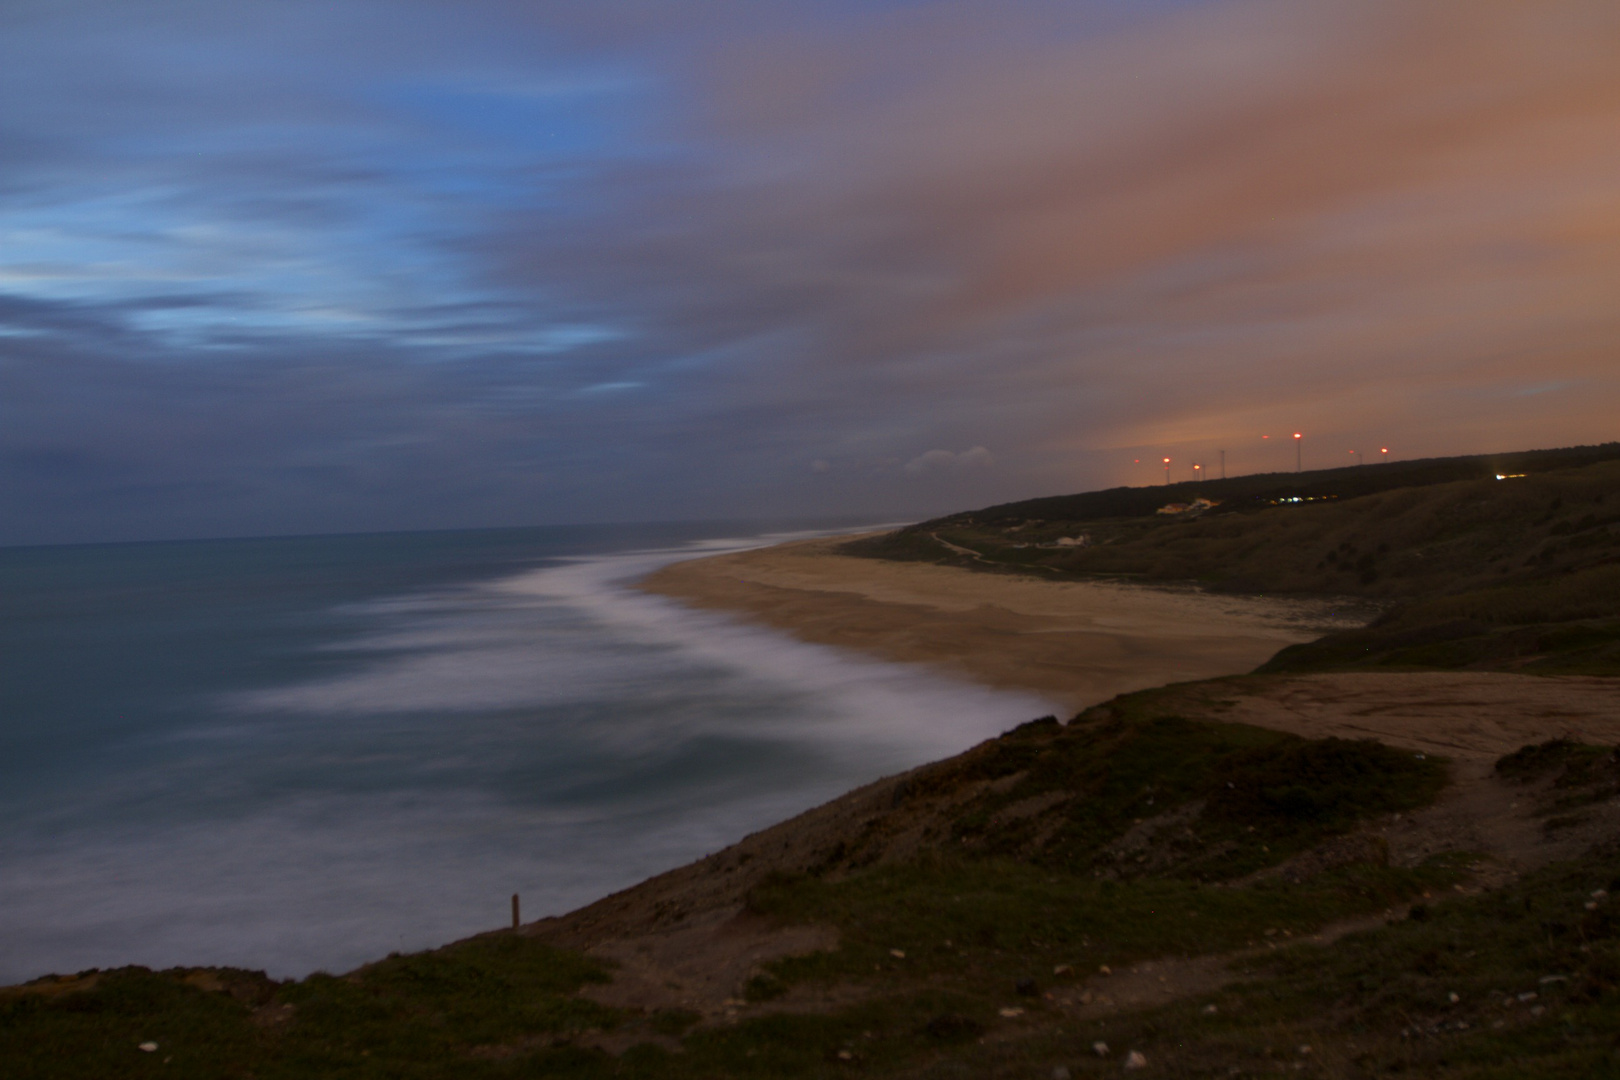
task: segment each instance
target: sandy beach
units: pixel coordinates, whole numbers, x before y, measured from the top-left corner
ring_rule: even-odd
[[[639,587],[697,607],[723,611],[783,630],[808,641],[858,650],[893,661],[928,665],[999,688],[1034,690],[1070,712],[1136,689],[1249,671],[1286,645],[1310,640],[1329,630],[1356,624],[1326,602],[1209,595],[1198,591],[1107,583],[1055,582],[920,563],[892,562],[841,555],[835,549],[850,538],[834,536],[678,563],[653,573]]]
[[[814,642],[860,650],[889,660],[927,665],[997,687],[1038,692],[1075,712],[1121,693],[1248,672],[1286,645],[1357,623],[1329,602],[1211,595],[1192,590],[1105,583],[1060,582],[919,563],[892,562],[841,555],[835,550],[848,536],[797,542],[675,564],[645,578],[640,587],[690,604],[761,622]],[[1485,765],[1527,743],[1564,736],[1595,743],[1620,742],[1620,680],[1596,677],[1548,677],[1495,672],[1445,671],[1246,676],[1173,691],[1190,715],[1250,723],[1312,737],[1370,738]]]

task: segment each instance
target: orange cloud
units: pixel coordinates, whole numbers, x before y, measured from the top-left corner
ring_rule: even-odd
[[[1620,8],[1609,2],[1266,0],[1212,5],[1100,36],[1009,44],[976,23],[990,16],[954,7],[924,28],[946,43],[983,31],[983,49],[961,64],[926,64],[904,49],[806,46],[791,66],[770,62],[781,41],[746,40],[732,47],[749,58],[715,85],[744,99],[773,71],[770,100],[814,100],[822,111],[717,112],[762,162],[790,151],[799,167],[761,183],[754,214],[819,230],[796,270],[821,281],[863,275],[872,304],[847,295],[830,309],[829,356],[874,368],[942,350],[975,358],[917,375],[925,385],[984,391],[987,412],[1016,398],[1040,445],[1075,456],[1117,445],[1238,443],[1271,426],[1301,426],[1349,446],[1365,436],[1398,440],[1413,454],[1614,438],[1620,307]],[[813,79],[818,55],[837,55],[825,74],[857,82],[890,61],[906,91],[853,105]]]

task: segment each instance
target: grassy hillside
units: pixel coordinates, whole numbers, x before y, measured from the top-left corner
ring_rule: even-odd
[[[1486,455],[1379,463],[1297,473],[1272,473],[1144,487],[1125,487],[1002,504],[939,520],[957,522],[968,520],[999,527],[1031,520],[1077,522],[1148,516],[1168,502],[1188,502],[1200,496],[1222,501],[1222,514],[1263,509],[1282,499],[1343,500],[1409,487],[1422,487],[1515,474],[1537,475],[1620,459],[1620,442],[1598,445]]]
[[[1192,497],[1192,490],[1144,488],[1040,500],[960,514],[846,545],[846,552],[880,558],[935,561],[977,569],[1036,574],[1053,578],[1108,578],[1161,583],[1191,582],[1218,591],[1357,597],[1385,610],[1368,629],[1285,651],[1269,670],[1322,670],[1359,667],[1498,668],[1547,672],[1620,673],[1620,447],[1610,446],[1512,456],[1394,464],[1281,477],[1249,477],[1204,486],[1207,498],[1221,502],[1202,512],[1158,514],[1159,507]],[[1527,473],[1498,481],[1500,468]]]
[[[1491,893],[1471,884],[1487,857],[1442,846],[1414,860],[1395,860],[1377,830],[1392,818],[1415,821],[1448,788],[1446,763],[1368,742],[1317,740],[1179,715],[1150,691],[1086,713],[1068,725],[1036,721],[967,753],[847,797],[847,825],[794,865],[742,870],[747,852],[789,847],[794,822],[705,861],[710,877],[741,882],[746,921],[836,927],[836,948],[761,965],[723,1017],[674,1008],[614,1009],[591,1001],[589,989],[613,977],[613,967],[528,934],[494,933],[429,953],[393,957],[350,974],[278,983],[248,971],[126,969],[45,980],[0,994],[0,1055],[11,1078],[102,1077],[1026,1077],[1117,1075],[1134,1052],[1151,1075],[1201,1077],[1273,1074],[1350,1077],[1396,1073],[1451,1078],[1614,1075],[1620,1012],[1620,924],[1597,891],[1620,889],[1613,840]],[[1512,755],[1498,769],[1526,812],[1555,822],[1614,794],[1620,770],[1609,752],[1558,742]],[[1146,1004],[1129,1002],[1132,979],[1158,993]]]

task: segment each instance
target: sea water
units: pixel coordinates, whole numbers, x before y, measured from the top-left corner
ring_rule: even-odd
[[[522,894],[525,919],[565,911],[700,856],[865,782],[962,749],[1050,709],[1043,700],[961,684],[928,669],[876,662],[638,592],[629,583],[668,562],[785,539],[757,528],[668,524],[0,549],[0,985],[93,967],[219,965],[264,969],[276,978],[347,969],[390,952],[431,947],[509,922],[509,895]]]

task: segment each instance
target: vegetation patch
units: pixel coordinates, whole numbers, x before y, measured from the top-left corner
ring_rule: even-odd
[[[1363,863],[1324,873],[1299,886],[1273,878],[1238,887],[1210,886],[1184,880],[1149,878],[1119,882],[1052,872],[1020,861],[938,859],[865,871],[836,882],[807,878],[774,882],[754,900],[755,908],[792,922],[830,923],[839,927],[842,946],[836,951],[774,962],[770,971],[784,982],[861,980],[868,983],[901,985],[918,978],[946,982],[985,1000],[986,1007],[1015,997],[1019,979],[1041,980],[1060,964],[1089,971],[1161,956],[1184,956],[1240,948],[1281,932],[1304,935],[1335,919],[1367,911],[1381,911],[1458,878],[1456,869],[1443,863],[1406,871]]]
[[[301,981],[277,984],[257,975],[258,994],[231,993],[242,979],[212,990],[190,970],[155,972],[137,966],[100,974],[83,989],[64,993],[14,992],[0,1002],[0,1053],[8,1079],[165,1076],[170,1077],[452,1076],[471,1077],[507,1075],[510,1060],[569,1060],[599,1056],[565,1044],[584,1031],[612,1027],[621,1015],[578,996],[580,987],[610,977],[600,963],[505,933],[473,939],[433,952],[389,958],[342,978],[319,973]]]
[[[981,783],[980,792],[960,803],[951,823],[954,855],[1021,859],[1035,866],[1106,878],[1132,878],[1148,874],[1212,881],[1228,880],[1276,864],[1375,815],[1408,810],[1431,801],[1447,780],[1444,762],[1366,741],[1312,740],[1249,725],[1196,722],[1176,716],[1122,717],[1136,702],[1128,698],[1062,726],[1039,722],[1024,726],[960,759],[960,769],[936,778],[935,784]]]
[[[1561,738],[1525,747],[1500,759],[1494,768],[1498,775],[1527,784],[1541,783],[1543,787],[1540,810],[1544,814],[1555,814],[1620,797],[1620,753],[1611,748],[1594,746]],[[1574,818],[1555,818],[1547,822],[1548,828],[1577,823]]]
[[[1620,1076],[1620,1045],[1613,1036],[1620,1021],[1620,924],[1608,896],[1620,889],[1618,852],[1603,847],[1573,862],[1550,867],[1495,892],[1424,906],[1422,918],[1401,919],[1324,947],[1305,945],[1248,960],[1245,981],[1214,994],[1114,1022],[1111,1033],[1187,1076],[1257,1075],[1302,1069],[1306,1075],[1372,1076],[1399,1075],[1476,1080]],[[1075,1051],[1073,1075],[1101,1073]]]

